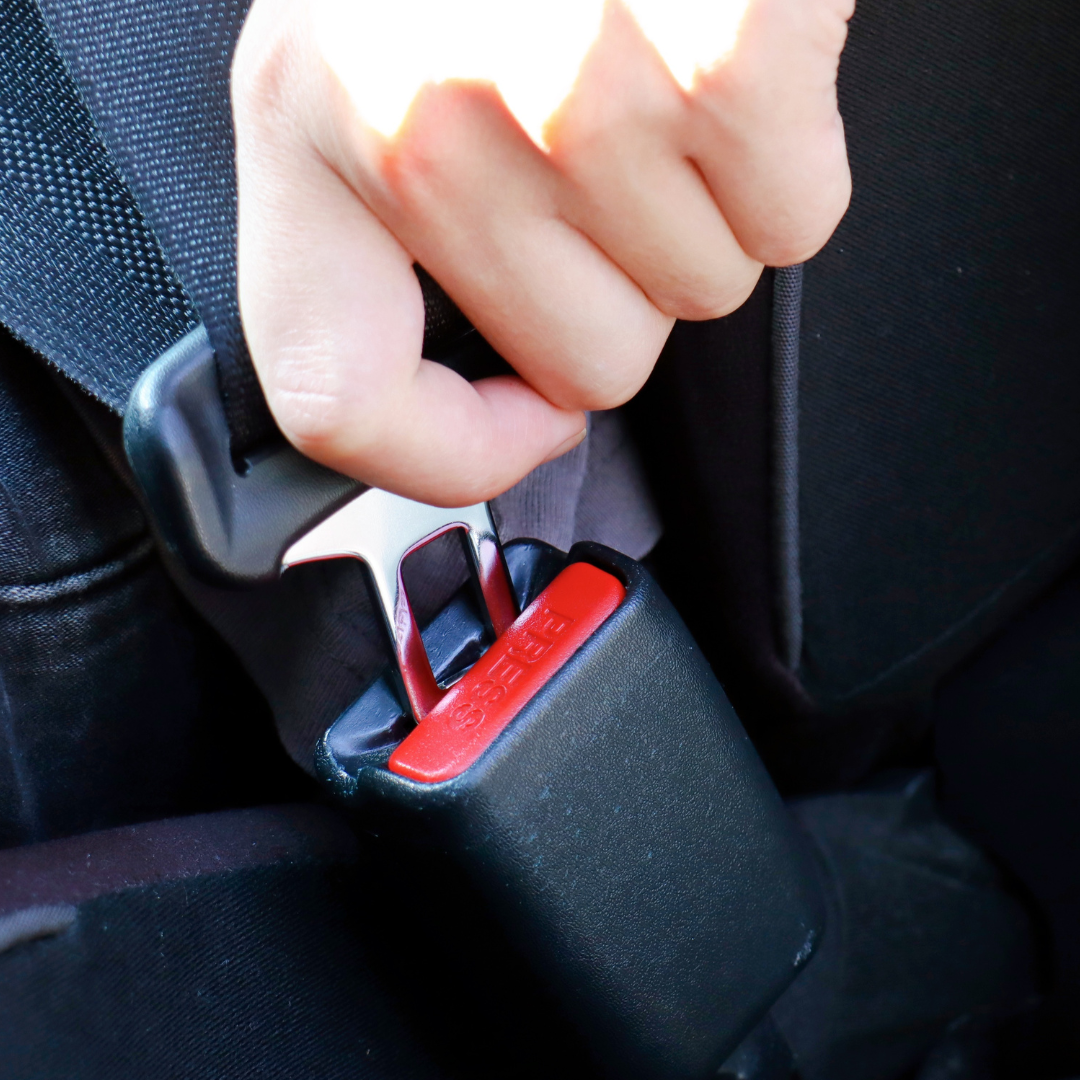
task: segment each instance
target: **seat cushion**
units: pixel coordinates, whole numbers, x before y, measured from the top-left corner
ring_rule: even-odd
[[[0,852],[0,1074],[9,1080],[152,1078],[380,1078],[409,1080],[439,1076],[370,964],[370,933],[357,913],[358,873],[355,839],[334,813],[312,806],[284,806],[171,819]]]

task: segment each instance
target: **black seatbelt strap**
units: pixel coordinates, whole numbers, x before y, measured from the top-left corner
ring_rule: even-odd
[[[358,483],[304,459],[278,436],[249,356],[239,316],[236,288],[236,185],[229,87],[231,60],[250,0],[0,0],[6,20],[4,85],[9,114],[6,147],[17,181],[0,201],[0,215],[16,241],[0,257],[0,318],[74,379],[124,415],[126,452],[166,545],[205,579],[245,585],[275,579],[280,555],[287,543],[356,492]],[[427,316],[425,354],[474,379],[507,368],[428,276],[420,274]]]
[[[171,0],[167,3],[132,0],[38,0],[50,30],[123,175],[152,226],[170,262],[197,305],[216,355],[220,385],[235,456],[258,444],[275,431],[248,353],[240,321],[236,288],[236,186],[229,84],[232,55],[251,0]]]
[[[0,191],[0,318],[15,334],[115,411],[122,412],[141,370],[198,323],[195,310],[104,145],[33,0],[2,0],[0,7],[0,156],[4,173]]]

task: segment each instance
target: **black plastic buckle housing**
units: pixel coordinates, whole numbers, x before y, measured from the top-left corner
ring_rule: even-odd
[[[361,810],[368,827],[413,849],[421,861],[441,852],[463,871],[482,905],[541,976],[609,1074],[630,1080],[703,1080],[715,1071],[807,963],[823,933],[824,915],[811,857],[727,698],[681,619],[642,565],[597,544],[575,545],[568,561],[587,561],[620,578],[628,590],[623,603],[514,719],[476,763],[453,780],[425,784],[394,774],[385,767],[393,746],[349,753],[358,717],[343,716],[320,748],[319,769],[341,799]],[[561,559],[544,562],[554,574]]]
[[[153,363],[135,385],[124,420],[125,450],[163,541],[195,575],[213,584],[245,587],[277,580],[284,551],[296,539],[352,497],[365,490],[365,485],[310,461],[282,439],[248,461],[242,474],[233,462],[224,409],[220,397],[214,353],[204,329],[200,325]]]
[[[394,775],[385,766],[393,741],[404,732],[387,701],[381,727],[324,739],[319,766],[342,799],[363,810],[367,824],[425,850],[440,849],[465,873],[478,897],[549,986],[608,1071],[626,1080],[705,1080],[758,1021],[811,956],[823,932],[823,913],[809,854],[723,691],[675,610],[640,564],[596,544],[581,544],[569,554],[620,577],[628,591],[621,605],[512,721],[478,761],[454,780],[428,785]],[[250,461],[243,475],[234,466],[212,349],[200,328],[152,364],[135,388],[125,421],[125,448],[163,540],[192,571],[210,582],[243,586],[276,580],[287,549],[365,487],[313,463],[283,442]],[[520,561],[519,596],[536,584],[534,570],[558,566],[550,555]]]

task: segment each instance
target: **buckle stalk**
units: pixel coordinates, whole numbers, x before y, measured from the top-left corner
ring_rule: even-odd
[[[476,577],[496,638],[513,624],[517,611],[502,550],[488,505],[484,502],[470,507],[446,509],[423,504],[373,487],[327,517],[289,547],[282,559],[281,571],[306,562],[345,557],[357,558],[365,564],[372,590],[389,635],[408,702],[417,723],[431,711],[446,692],[437,685],[403,581],[402,566],[406,557],[436,538],[454,530],[463,530],[470,563]]]

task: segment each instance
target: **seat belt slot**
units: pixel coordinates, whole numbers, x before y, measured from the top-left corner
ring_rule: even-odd
[[[436,707],[445,693],[436,682],[404,585],[402,567],[407,556],[447,532],[460,530],[464,537],[467,555],[477,580],[493,633],[499,637],[512,627],[517,610],[496,529],[487,503],[451,509],[430,506],[371,487],[329,516],[292,545],[283,555],[281,570],[307,562],[346,557],[357,558],[364,563],[393,648],[400,678],[415,721],[420,721]]]
[[[186,335],[147,368],[134,387],[124,419],[125,450],[162,540],[193,574],[211,584],[239,587],[270,583],[278,578],[285,549],[366,486],[309,460],[281,438],[238,466],[233,459],[228,425],[219,389],[215,353],[202,325]]]
[[[454,778],[476,761],[518,713],[560,669],[622,601],[626,590],[616,577],[588,563],[577,563],[565,568],[463,678],[449,689],[419,726],[410,733],[390,758],[387,766],[393,773],[429,783]]]

